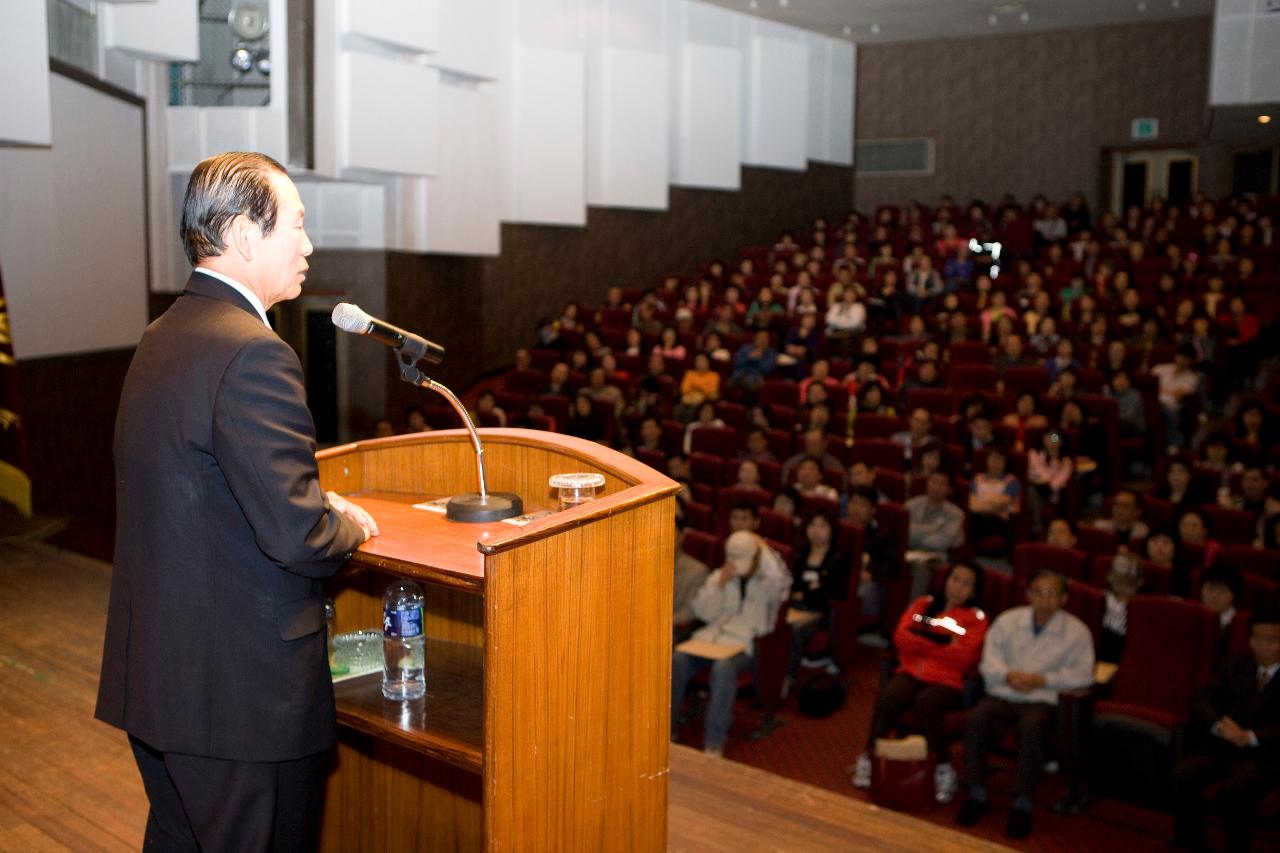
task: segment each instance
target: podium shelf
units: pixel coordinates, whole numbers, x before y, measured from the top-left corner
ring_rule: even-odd
[[[376,673],[334,684],[338,723],[400,745],[462,769],[479,774],[483,768],[483,649],[459,643],[428,639],[426,643],[426,695],[421,699],[400,702],[385,699],[381,692],[381,673]]]

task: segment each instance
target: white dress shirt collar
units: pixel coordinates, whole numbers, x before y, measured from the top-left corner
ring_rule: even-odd
[[[195,271],[212,277],[228,285],[246,298],[266,325],[270,328],[270,324],[266,314],[265,308],[259,297],[239,282],[223,274],[211,270],[205,267],[196,267]]]

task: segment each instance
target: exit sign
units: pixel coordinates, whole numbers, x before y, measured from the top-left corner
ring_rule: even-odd
[[[1148,141],[1157,139],[1159,134],[1159,122],[1157,118],[1137,118],[1132,121],[1131,126],[1131,138],[1135,141]]]

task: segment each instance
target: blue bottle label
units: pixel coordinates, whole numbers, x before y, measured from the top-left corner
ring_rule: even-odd
[[[384,609],[384,635],[389,637],[410,638],[422,635],[423,631],[423,610],[420,605],[408,608],[394,609]]]

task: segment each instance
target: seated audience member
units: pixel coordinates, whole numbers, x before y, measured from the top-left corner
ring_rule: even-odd
[[[1056,513],[1061,513],[1064,492],[1074,476],[1074,465],[1071,458],[1064,454],[1061,437],[1054,431],[1043,434],[1040,448],[1031,450],[1028,455],[1028,466],[1027,477],[1031,487],[1028,491],[1033,535],[1043,528],[1046,507],[1053,507]]]
[[[661,425],[656,417],[647,417],[640,421],[638,429],[638,440],[633,443],[633,448],[637,450],[641,449],[658,452],[663,452],[662,442],[663,434]]]
[[[1212,564],[1220,547],[1219,543],[1210,537],[1210,530],[1208,521],[1201,511],[1194,509],[1188,509],[1179,516],[1177,530],[1179,547],[1193,546],[1201,549],[1203,556],[1197,565],[1190,566],[1191,569],[1203,568]]]
[[[674,604],[673,627],[675,643],[681,642],[691,634],[697,621],[692,605],[695,596],[705,581],[710,570],[704,563],[686,552],[684,546],[686,529],[678,524],[675,545],[676,550],[674,565]]]
[[[588,373],[588,385],[585,390],[593,400],[606,402],[612,405],[616,419],[620,418],[625,410],[626,402],[626,395],[619,387],[609,381],[609,375],[604,367],[595,367]]]
[[[1254,618],[1249,642],[1250,654],[1230,657],[1220,663],[1213,678],[1193,706],[1187,753],[1174,768],[1176,830],[1173,845],[1198,850],[1207,849],[1205,813],[1211,804],[1221,816],[1228,851],[1248,850],[1260,800],[1280,785],[1280,678],[1280,613],[1264,613]],[[1205,802],[1206,788],[1220,782],[1213,804]]]
[[[1267,502],[1270,483],[1264,471],[1260,466],[1250,465],[1242,471],[1237,492],[1226,488],[1220,492],[1218,504],[1223,507],[1249,513],[1257,523],[1267,513]]]
[[[406,432],[411,433],[430,431],[431,428],[427,422],[423,409],[417,406],[411,406],[405,410],[405,414]]]
[[[1232,565],[1216,564],[1205,570],[1201,576],[1200,599],[1202,604],[1218,615],[1219,631],[1215,649],[1215,658],[1222,659],[1231,652],[1233,639],[1244,629],[1238,621],[1242,618],[1238,612],[1236,605],[1243,593],[1244,580],[1239,569]]]
[[[1005,340],[1003,348],[992,360],[992,364],[1002,376],[1009,367],[1029,365],[1035,363],[1026,355],[1023,338],[1016,334],[1010,334]]]
[[[1131,438],[1145,435],[1147,428],[1144,405],[1141,394],[1132,384],[1132,378],[1127,370],[1121,369],[1113,373],[1106,390],[1106,395],[1116,400],[1118,413],[1118,429],[1121,437]]]
[[[857,413],[896,416],[896,409],[887,402],[883,388],[880,383],[872,381],[865,384],[861,387],[857,396]]]
[[[876,494],[873,488],[861,486],[850,489],[846,511],[846,519],[863,534],[863,564],[859,569],[858,595],[862,603],[862,614],[867,617],[878,617],[883,613],[885,596],[884,581],[896,576],[899,570],[899,555],[895,544],[876,518]],[[875,645],[881,645],[882,636],[872,634],[865,637],[865,642]]]
[[[825,430],[809,428],[802,435],[802,450],[788,458],[782,467],[781,473],[782,483],[789,483],[792,479],[792,474],[805,458],[815,458],[819,460],[821,469],[844,470],[840,460],[828,451],[827,438]]]
[[[605,425],[601,418],[597,416],[591,395],[584,389],[578,392],[574,397],[568,420],[564,429],[566,434],[593,441],[601,441],[605,436]]]
[[[840,387],[840,383],[835,378],[830,376],[830,362],[824,358],[818,358],[811,365],[809,375],[799,382],[799,397],[796,403],[801,404],[809,402],[808,389],[814,385],[820,385],[826,389],[828,393]]]
[[[933,572],[946,558],[947,552],[964,544],[964,511],[949,500],[951,485],[949,476],[943,471],[933,471],[926,481],[925,493],[911,498],[904,503],[909,516],[908,537],[908,564],[912,580],[911,596],[913,600],[927,593],[933,578]]]
[[[875,705],[866,750],[858,756],[853,773],[853,786],[864,789],[870,786],[872,773],[871,755],[876,740],[887,735],[904,711],[911,710],[917,725],[924,733],[931,758],[936,762],[934,773],[935,799],[940,803],[950,803],[957,788],[957,775],[950,762],[944,725],[945,713],[961,707],[965,680],[980,660],[988,622],[978,603],[982,588],[981,570],[959,562],[948,569],[940,596],[926,595],[916,598],[898,623],[893,639],[898,658],[898,670],[880,690]]]
[[[777,463],[777,459],[769,448],[768,434],[765,429],[757,426],[748,429],[744,448],[740,455],[743,459],[751,459],[757,462]]]
[[[791,651],[787,671],[788,683],[794,678],[801,659],[810,640],[820,630],[832,629],[830,606],[830,600],[844,600],[847,596],[850,571],[850,558],[838,550],[834,535],[835,525],[833,517],[821,512],[812,515],[804,526],[805,542],[796,553],[792,576],[791,609],[817,614],[818,618],[793,627]]]
[[[395,431],[392,422],[389,418],[379,418],[374,425],[373,438],[381,438],[395,436]]]
[[[801,498],[818,498],[834,501],[839,501],[839,492],[823,482],[823,468],[818,458],[812,456],[804,458],[796,468],[795,487]]]
[[[998,447],[992,446],[987,449],[985,471],[975,475],[971,482],[969,499],[970,529],[973,539],[979,542],[990,537],[1000,537],[1006,542],[1006,549],[1012,546],[1013,529],[1012,518],[1020,510],[1021,486],[1016,477],[1005,470],[1006,458],[1004,451]]]
[[[564,361],[554,364],[548,374],[548,381],[542,393],[566,396],[572,396],[577,389],[571,378],[571,371],[569,365]]]
[[[964,441],[965,465],[969,470],[973,470],[973,462],[979,451],[994,445],[995,437],[992,420],[985,410],[979,410],[968,420],[964,427]]]
[[[864,461],[858,460],[851,463],[846,473],[846,480],[849,488],[864,486],[875,490],[877,504],[887,501],[889,497],[875,487],[876,470]]]
[[[1011,726],[1017,733],[1017,764],[1014,783],[1015,798],[1005,831],[1011,838],[1024,838],[1030,833],[1035,791],[1044,763],[1044,742],[1051,729],[1060,692],[1088,687],[1093,682],[1094,654],[1092,635],[1083,622],[1063,609],[1067,596],[1067,580],[1055,573],[1043,570],[1034,574],[1027,591],[1029,606],[1010,608],[995,619],[986,635],[980,668],[987,694],[969,711],[966,722],[964,779],[968,796],[956,819],[961,826],[972,826],[990,810],[986,780],[988,752]]]
[[[724,422],[717,415],[714,403],[705,401],[697,407],[697,416],[686,427],[682,445],[685,453],[692,453],[692,442],[693,434],[699,429],[709,427],[721,428],[725,426]]]
[[[1001,421],[1002,425],[1013,428],[1015,432],[1014,450],[1022,451],[1025,447],[1027,433],[1032,430],[1042,430],[1048,427],[1048,420],[1039,410],[1039,401],[1036,395],[1030,391],[1022,391],[1016,398],[1014,411],[1004,416]]]
[[[1156,496],[1173,504],[1176,512],[1212,501],[1213,496],[1203,491],[1199,484],[1193,482],[1189,464],[1179,456],[1168,460],[1164,482],[1159,484],[1156,489]]]
[[[736,477],[733,487],[739,489],[768,493],[761,483],[759,467],[756,461],[750,458],[741,460],[737,468]]]
[[[893,433],[890,439],[902,448],[904,460],[908,468],[915,449],[931,439],[932,416],[925,408],[916,408],[910,414],[908,421],[908,429]]]
[[[1158,395],[1166,426],[1166,440],[1171,453],[1188,444],[1187,419],[1192,410],[1192,405],[1198,398],[1201,386],[1201,376],[1194,368],[1196,353],[1194,347],[1189,344],[1183,344],[1178,347],[1173,362],[1155,365],[1150,372],[1158,380]]]
[[[728,519],[728,528],[731,533],[742,531],[756,532],[760,526],[759,512],[756,503],[742,502],[733,505],[730,509]]]
[[[1148,526],[1141,520],[1142,508],[1140,499],[1136,492],[1128,489],[1120,489],[1112,497],[1110,518],[1096,520],[1093,525],[1097,529],[1107,531],[1114,535],[1118,544],[1123,547],[1127,547],[1131,541],[1146,539],[1150,532]]]
[[[1128,555],[1122,554],[1114,557],[1107,578],[1107,588],[1104,593],[1105,610],[1103,616],[1102,629],[1098,642],[1098,659],[1105,662],[1118,663],[1122,654],[1127,628],[1127,608],[1129,600],[1141,590],[1144,582],[1143,570],[1137,559]]]
[[[719,398],[721,377],[719,373],[711,368],[709,355],[701,352],[694,355],[692,368],[686,371],[681,381],[680,390],[680,403],[675,408],[674,414],[678,420],[689,420],[704,402],[716,402]]]
[[[775,496],[771,508],[791,521],[797,529],[801,521],[798,514],[802,503],[800,496],[794,485],[783,487]]]
[[[695,502],[692,491],[692,478],[691,467],[687,456],[680,451],[669,456],[667,460],[667,476],[679,483],[680,489],[677,493],[677,498],[687,503]]]
[[[489,416],[493,418],[497,426],[504,428],[507,424],[507,416],[505,411],[497,405],[496,395],[492,391],[486,390],[481,392],[477,398],[475,411],[472,415],[473,420],[477,421],[476,425],[481,427],[482,416]]]
[[[729,379],[730,383],[753,397],[765,380],[774,373],[779,353],[771,346],[771,336],[767,330],[760,330],[755,333],[751,342],[742,345],[733,356],[733,369]]]
[[[1044,543],[1053,547],[1067,549],[1076,549],[1077,539],[1070,522],[1065,519],[1059,518],[1052,521],[1047,528]]]
[[[725,544],[725,564],[709,574],[692,602],[693,615],[706,624],[693,633],[692,639],[710,643],[742,647],[735,655],[714,661],[677,651],[673,656],[672,709],[671,713],[672,739],[677,738],[679,719],[688,682],[696,673],[711,666],[710,696],[705,719],[704,752],[720,758],[731,725],[738,673],[753,664],[754,640],[773,631],[780,605],[784,602],[790,579],[781,558],[756,534],[740,530],[730,535]]]

